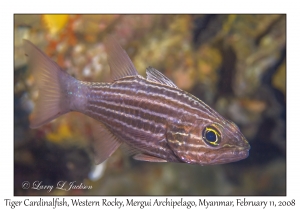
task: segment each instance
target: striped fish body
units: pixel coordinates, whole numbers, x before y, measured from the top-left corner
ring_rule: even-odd
[[[174,118],[171,116],[178,116],[182,112],[176,107],[168,104],[168,95],[160,93],[161,87],[166,88],[165,93],[171,94],[172,89],[167,86],[160,85],[150,82],[139,76],[134,77],[127,77],[111,83],[93,83],[87,86],[88,97],[82,110],[77,110],[101,122],[119,139],[120,139],[128,145],[144,153],[170,161],[175,162],[181,162],[168,146],[165,136],[168,122]]]
[[[99,124],[94,144],[96,162],[101,163],[111,155],[121,144],[125,144],[134,149],[135,154],[134,158],[138,160],[156,162],[181,162],[205,165],[226,163],[240,160],[247,157],[250,146],[235,124],[227,120],[199,99],[180,89],[171,81],[155,69],[151,67],[147,68],[147,80],[138,74],[128,56],[120,46],[111,41],[106,44],[108,55],[108,61],[111,69],[112,83],[92,83],[79,81],[62,71],[57,64],[52,61],[32,44],[25,40],[25,49],[34,73],[44,82],[39,84],[41,95],[37,104],[37,108],[33,113],[31,127],[38,127],[69,111],[78,111],[97,120]],[[48,101],[47,106],[43,101]],[[33,59],[40,61],[35,63]],[[45,68],[41,68],[41,63]]]

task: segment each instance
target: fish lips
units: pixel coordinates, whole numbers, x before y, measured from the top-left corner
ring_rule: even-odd
[[[204,163],[203,165],[208,165],[223,164],[227,163],[234,162],[247,158],[249,155],[250,146],[249,144],[245,147],[234,147],[228,148],[224,147],[217,150],[214,150],[209,152],[205,154],[207,157],[208,162],[206,164]]]

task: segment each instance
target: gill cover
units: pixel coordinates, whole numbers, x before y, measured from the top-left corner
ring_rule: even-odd
[[[169,125],[167,131],[166,136],[168,144],[174,153],[181,161],[189,163],[193,162],[192,160],[192,156],[188,156],[190,155],[185,152],[188,151],[186,147],[186,142],[189,140],[190,136],[190,135],[184,126],[180,124],[174,123],[171,125]]]

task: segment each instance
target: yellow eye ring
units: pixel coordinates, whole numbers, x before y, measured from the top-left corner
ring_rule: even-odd
[[[204,128],[202,136],[204,140],[208,145],[213,146],[218,146],[220,144],[221,138],[220,132],[218,130],[211,126],[208,126]]]

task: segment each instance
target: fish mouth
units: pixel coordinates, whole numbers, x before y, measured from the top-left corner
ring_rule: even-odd
[[[229,150],[220,155],[216,157],[215,161],[219,164],[234,162],[241,160],[242,160],[248,157],[249,155],[250,146],[246,147],[241,147]]]
[[[243,138],[238,142],[242,142],[240,144],[233,147],[223,147],[219,152],[220,155],[217,155],[215,161],[219,162],[218,163],[218,164],[234,162],[245,159],[246,158],[249,156],[249,151],[251,148],[250,144],[248,142],[245,138]]]
[[[239,149],[236,151],[231,152],[233,153],[233,156],[238,157],[239,157],[239,160],[247,158],[249,156],[249,152],[250,148],[242,148],[244,149]]]
[[[244,159],[248,157],[249,155],[250,145],[249,145],[245,147],[225,148],[223,148],[219,150],[216,150],[205,154],[208,156],[207,161],[206,163],[199,163],[202,165],[211,165],[222,164],[239,161]]]

